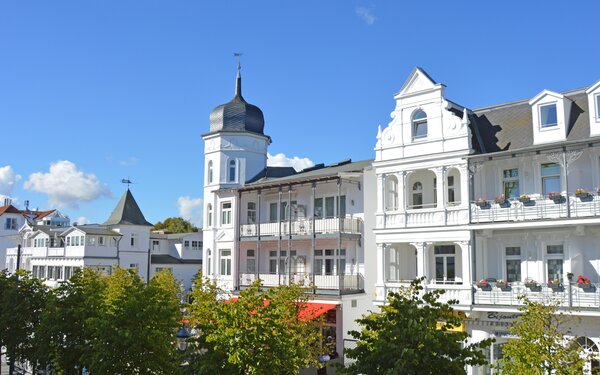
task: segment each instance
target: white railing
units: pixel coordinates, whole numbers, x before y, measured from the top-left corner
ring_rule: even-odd
[[[340,293],[363,290],[364,288],[364,283],[362,275],[314,275],[310,273],[293,274],[289,276],[286,274],[258,274],[260,275],[244,273],[240,275],[240,286],[247,286],[254,282],[257,278],[261,280],[263,286],[270,287],[292,283],[300,284],[308,288],[311,292],[318,293],[322,290],[336,291]]]
[[[324,219],[314,219],[314,232],[313,229],[313,220],[309,219],[303,220],[297,220],[290,222],[251,224],[245,224],[240,226],[240,232],[242,237],[252,237],[258,235],[259,224],[260,226],[260,236],[277,236],[281,233],[282,236],[289,235],[291,230],[291,235],[308,235],[317,234],[338,233],[340,232],[345,233],[360,234],[362,222],[360,218],[324,218]]]
[[[465,206],[447,206],[449,207],[433,208],[409,209],[404,212],[400,211],[390,212],[383,214],[378,214],[378,219],[377,223],[378,227],[389,228],[412,227],[442,226],[449,225],[468,224],[468,208]]]
[[[64,256],[65,252],[65,248],[63,247],[58,247],[56,248],[48,248],[48,256],[52,257],[53,256]]]
[[[596,283],[584,285],[573,283],[527,285],[521,282],[515,282],[500,286],[495,283],[490,283],[486,286],[482,286],[474,285],[474,303],[486,305],[499,305],[518,306],[523,305],[523,301],[520,297],[524,296],[532,301],[547,303],[554,303],[561,307],[592,308],[600,308],[600,284]]]
[[[564,218],[568,217],[570,212],[570,217],[587,217],[600,216],[600,196],[588,195],[582,195],[578,196],[574,195],[568,197],[569,211],[567,208],[567,197],[562,197],[555,199],[551,199],[538,195],[527,200],[511,199],[501,203],[496,203],[494,200],[473,202],[471,204],[471,217],[472,223],[504,222],[509,221],[521,221]]]
[[[472,289],[470,285],[456,284],[436,284],[431,282],[423,286],[422,294],[428,291],[437,290],[442,290],[445,292],[440,296],[439,301],[443,302],[447,302],[451,300],[455,300],[458,301],[458,305],[471,305],[472,301]],[[410,281],[404,282],[386,282],[384,288],[384,293],[382,296],[378,296],[379,301],[384,303],[389,292],[397,292],[402,288],[408,288],[410,285]]]

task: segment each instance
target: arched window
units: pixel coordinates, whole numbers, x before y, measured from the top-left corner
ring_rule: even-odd
[[[209,249],[207,249],[207,264],[206,271],[207,275],[211,275],[212,255],[211,250]]]
[[[418,182],[413,183],[412,192],[412,208],[417,209],[419,209],[423,207],[423,190],[422,183]]]
[[[213,164],[212,160],[208,162],[207,173],[207,178],[208,184],[211,184],[213,181]]]
[[[212,227],[212,217],[213,215],[212,204],[209,203],[207,206],[207,222],[206,220],[207,225],[205,226],[209,227]]]
[[[386,197],[385,195],[386,203],[386,210],[390,211],[394,211],[398,209],[398,182],[396,176],[386,176]]]
[[[236,174],[237,176],[236,169],[236,161],[234,160],[230,160],[229,163],[229,181],[232,182],[236,181]]]
[[[255,224],[256,222],[257,216],[256,207],[256,203],[254,202],[248,202],[247,207],[247,223],[250,224]]]
[[[427,123],[427,115],[423,110],[419,110],[414,113],[412,120],[412,132],[413,140],[419,139],[426,138],[428,134]]]

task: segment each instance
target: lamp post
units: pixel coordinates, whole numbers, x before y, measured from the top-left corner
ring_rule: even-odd
[[[180,352],[180,353],[184,354],[186,351],[188,346],[188,342],[187,341],[191,335],[190,334],[183,324],[180,330],[176,333],[177,343],[177,347]]]

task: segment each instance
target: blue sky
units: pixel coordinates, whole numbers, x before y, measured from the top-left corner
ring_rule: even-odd
[[[422,66],[434,79],[447,85],[446,97],[471,108],[531,97],[545,88],[558,91],[587,86],[600,79],[599,32],[597,28],[600,3],[591,0],[575,4],[564,2],[484,1],[459,2],[425,1],[215,1],[39,1],[6,1],[0,3],[0,125],[3,150],[0,160],[0,195],[12,196],[19,207],[28,199],[33,208],[59,207],[75,221],[81,216],[92,222],[104,222],[126,187],[119,180],[128,177],[136,183],[131,189],[147,218],[153,222],[181,214],[198,222],[202,191],[202,133],[207,131],[210,110],[233,97],[236,62],[231,53],[241,51],[244,98],[262,109],[266,118],[265,132],[273,138],[270,153],[328,163],[348,158],[356,160],[372,158],[378,124],[385,126],[394,107],[393,98],[414,66]]]

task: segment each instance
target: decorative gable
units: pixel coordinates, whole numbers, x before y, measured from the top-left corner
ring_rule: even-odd
[[[425,71],[418,67],[415,67],[403,85],[400,91],[396,96],[396,98],[410,95],[416,93],[421,93],[428,90],[438,89],[444,86],[436,83]]]
[[[532,113],[533,138],[534,144],[539,144],[562,141],[566,141],[569,124],[572,101],[561,94],[548,90],[544,90],[537,95],[528,102],[531,107]]]
[[[594,84],[585,91],[588,96],[588,100],[590,132],[590,136],[600,136],[600,80]]]

